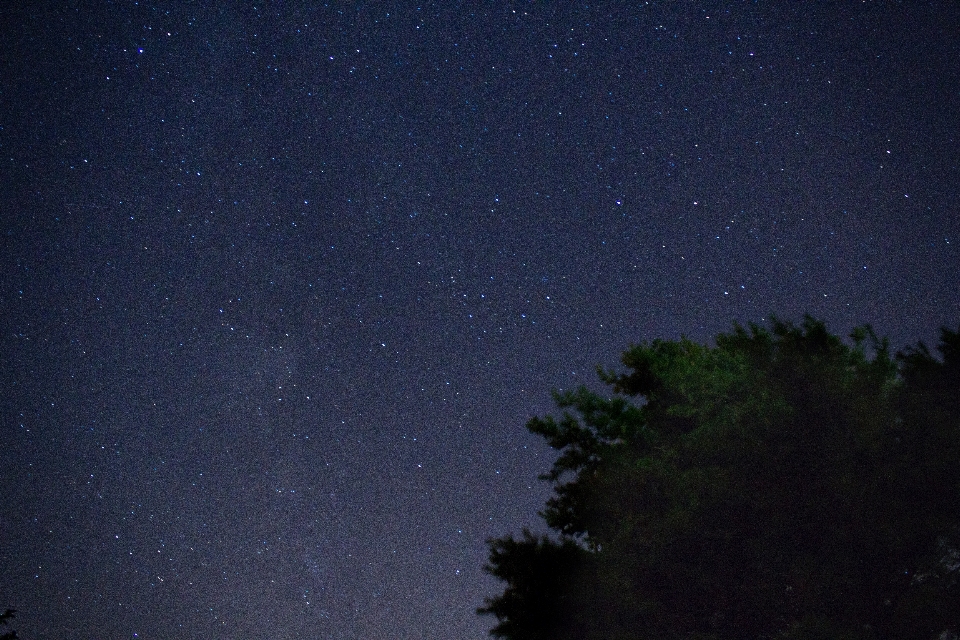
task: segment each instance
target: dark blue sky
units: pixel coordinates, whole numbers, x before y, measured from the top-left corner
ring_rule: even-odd
[[[938,327],[960,320],[960,5],[954,2],[855,2],[435,3],[235,3],[82,1],[0,9],[0,98],[3,507],[0,605],[19,609],[17,626],[23,638],[482,638],[492,622],[473,613],[499,586],[483,574],[487,538],[533,526],[549,488],[536,478],[550,467],[551,451],[523,429],[528,417],[552,410],[549,389],[594,382],[596,364],[612,367],[629,343],[685,335],[702,342],[740,322],[815,315],[837,334],[869,321],[897,347],[936,338]]]

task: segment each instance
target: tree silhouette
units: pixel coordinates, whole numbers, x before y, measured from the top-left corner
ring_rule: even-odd
[[[13,618],[16,611],[13,609],[7,609],[4,613],[0,614],[0,627],[3,627],[9,624],[11,619]],[[0,634],[0,640],[17,640],[18,636],[16,631],[10,630],[12,631],[7,631]]]
[[[491,634],[506,639],[561,638],[934,638],[960,628],[960,333],[943,330],[938,361],[922,344],[894,357],[868,326],[852,333],[852,347],[828,332],[823,324],[808,317],[799,327],[774,320],[769,330],[754,325],[717,336],[715,348],[684,340],[635,345],[622,354],[627,373],[599,372],[615,394],[607,398],[584,388],[554,395],[562,416],[532,419],[527,426],[560,452],[546,479],[554,484],[554,493],[542,514],[557,538],[507,537],[490,541],[489,572],[508,586],[477,612],[498,618]]]

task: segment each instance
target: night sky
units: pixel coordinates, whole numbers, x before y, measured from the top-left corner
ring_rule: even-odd
[[[550,490],[538,477],[554,460],[548,446],[523,428],[528,417],[553,411],[550,389],[596,383],[595,366],[615,367],[628,344],[683,335],[704,342],[738,322],[817,317],[840,335],[867,321],[900,349],[960,320],[960,2],[825,2],[385,3],[115,2],[5,3],[0,11],[0,265],[3,505],[0,511],[0,606],[19,609],[15,627],[23,638],[482,639],[494,622],[473,612],[502,587],[483,573],[488,537],[544,527],[537,514]]]

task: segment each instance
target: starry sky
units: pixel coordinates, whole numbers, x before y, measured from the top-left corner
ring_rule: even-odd
[[[867,321],[899,349],[960,320],[960,3],[875,1],[533,2],[190,2],[79,0],[5,4],[0,11],[0,265],[3,508],[0,517],[0,606],[19,609],[16,627],[23,638],[370,638],[479,640],[494,623],[473,611],[501,587],[483,572],[489,537],[543,527],[537,515],[550,489],[537,478],[553,461],[552,451],[523,428],[527,418],[552,411],[550,389],[596,384],[595,366],[614,367],[629,343],[684,336],[705,342],[734,323],[815,315],[840,335]]]

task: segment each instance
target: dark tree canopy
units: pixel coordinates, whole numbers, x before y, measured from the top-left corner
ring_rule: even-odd
[[[3,627],[9,624],[15,613],[15,609],[6,609],[0,616],[0,627]],[[18,638],[17,631],[4,631],[0,632],[0,640],[17,640]]]
[[[774,321],[769,330],[753,325],[717,337],[715,348],[680,340],[631,346],[621,357],[627,373],[600,372],[615,394],[608,398],[585,389],[554,394],[562,416],[531,419],[527,428],[545,438],[560,454],[546,478],[556,489],[542,514],[557,536],[493,539],[488,571],[506,583],[504,592],[478,611],[498,618],[492,635],[511,640],[556,639],[802,638],[927,639],[949,636],[960,628],[960,334],[943,329],[939,360],[922,345],[894,357],[868,327],[853,332],[851,345],[830,334],[823,324],[808,317],[800,326]]]

